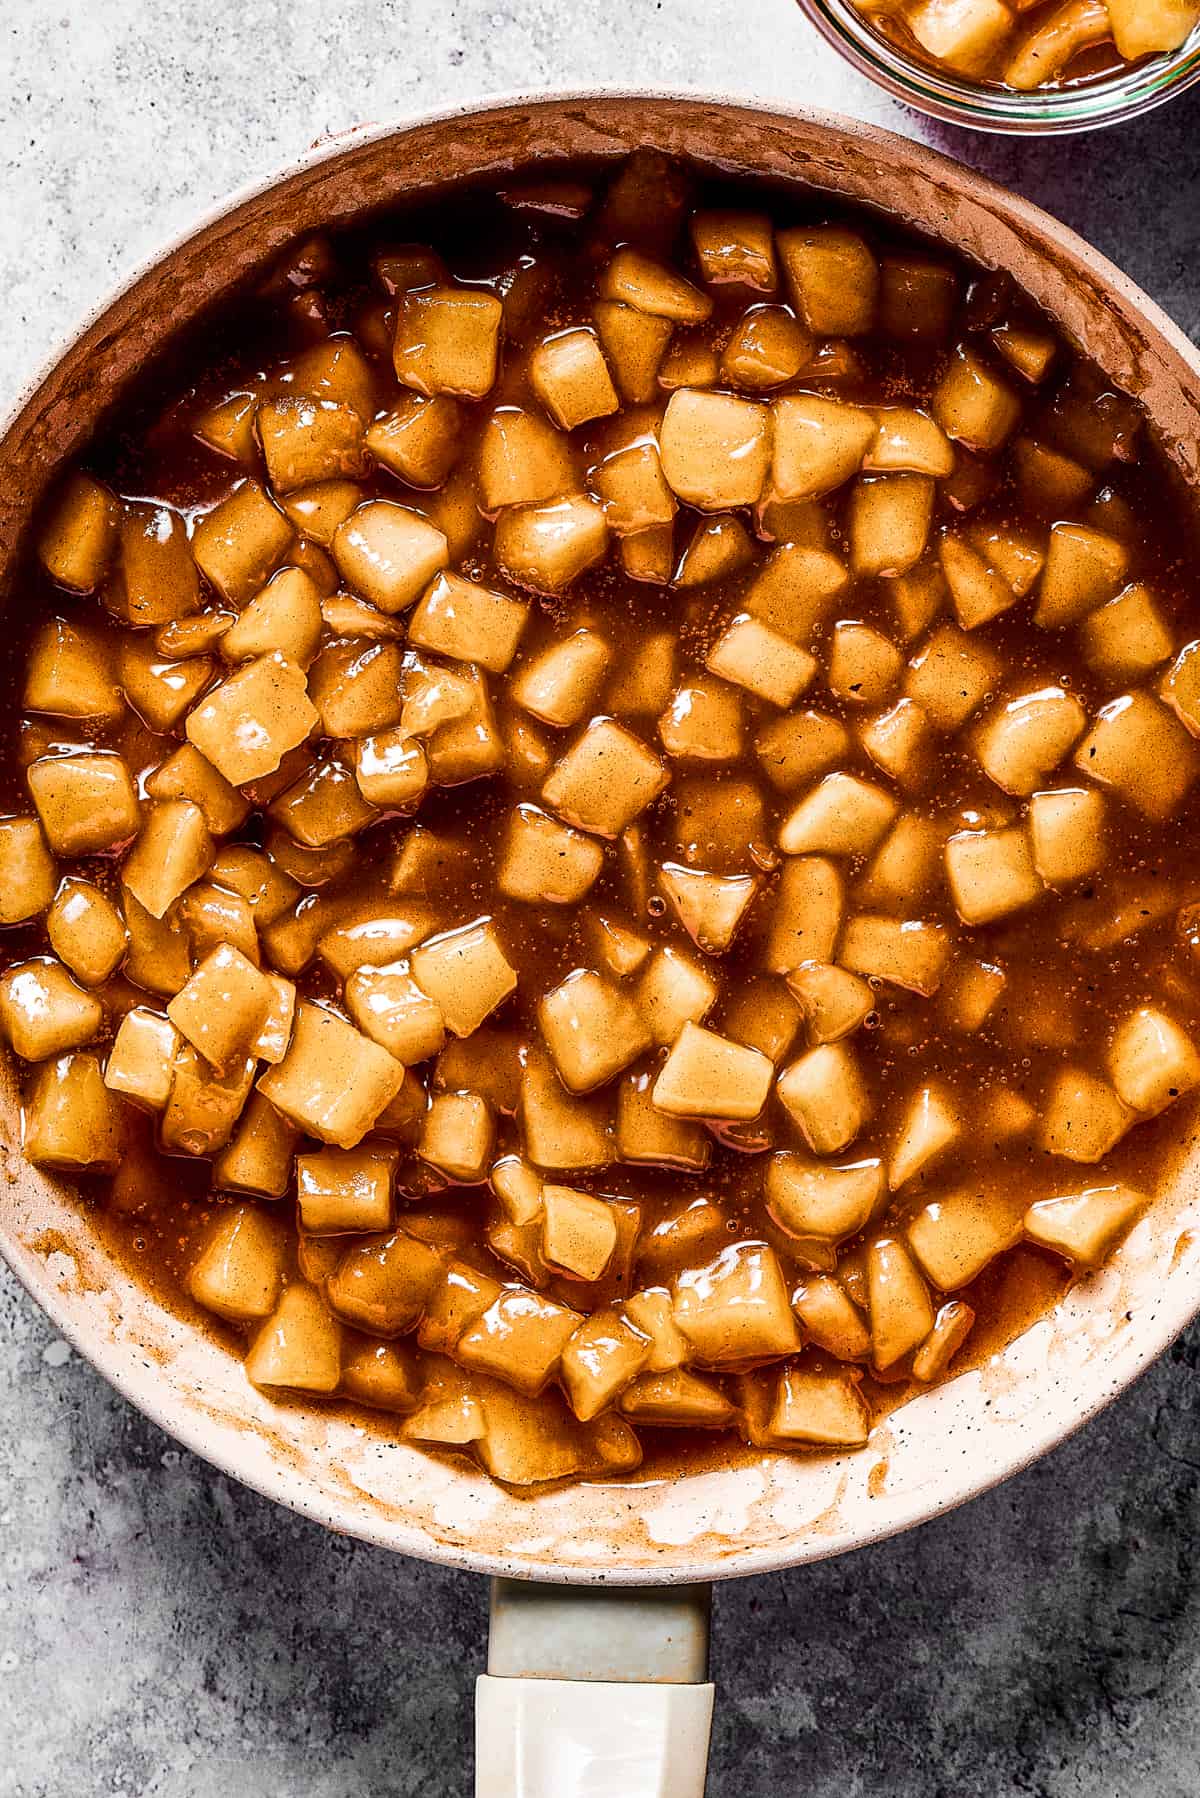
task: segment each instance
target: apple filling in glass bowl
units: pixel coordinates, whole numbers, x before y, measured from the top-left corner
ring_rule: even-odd
[[[1111,389],[1008,281],[801,190],[733,187],[645,154],[612,172],[580,167],[296,246],[278,270],[148,376],[49,500],[13,595],[0,828],[0,1030],[23,1071],[25,1156],[75,1181],[99,1231],[167,1302],[220,1332],[264,1392],[342,1405],[421,1448],[470,1456],[507,1484],[610,1477],[696,1455],[853,1449],[899,1399],[996,1350],[1108,1257],[1146,1209],[1185,1131],[1200,1073],[1200,876],[1196,872],[1200,633],[1181,503],[1133,400]]]

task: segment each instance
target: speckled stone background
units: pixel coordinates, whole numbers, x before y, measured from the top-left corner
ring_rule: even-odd
[[[553,0],[10,0],[0,8],[0,413],[65,330],[124,272],[214,200],[332,132],[439,103],[564,84],[685,86],[832,107],[927,137],[1037,200],[1091,238],[1200,337],[1200,93],[1135,125],[1085,140],[1003,142],[923,125],[840,64],[786,0],[624,0],[614,7]],[[271,1507],[174,1447],[73,1356],[7,1275],[0,1275],[0,1798],[438,1798],[470,1791],[471,1684],[484,1650],[486,1595],[482,1581],[376,1554]],[[1200,1786],[1200,1417],[1195,1330],[1122,1402],[1050,1460],[970,1508],[904,1539],[815,1569],[725,1587],[718,1596],[714,1660],[720,1691],[711,1798],[992,1798],[1195,1798]]]

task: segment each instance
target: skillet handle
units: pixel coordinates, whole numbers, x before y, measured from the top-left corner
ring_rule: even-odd
[[[476,1798],[703,1798],[714,1690],[707,1680],[710,1586],[587,1589],[498,1580],[493,1583],[488,1673],[478,1679],[476,1697]]]

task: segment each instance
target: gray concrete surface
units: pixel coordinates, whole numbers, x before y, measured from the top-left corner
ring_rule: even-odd
[[[1138,124],[1088,140],[1006,143],[928,127],[872,90],[818,43],[787,0],[628,0],[608,10],[570,0],[407,0],[12,0],[0,9],[0,413],[63,331],[127,269],[214,199],[330,132],[438,102],[567,83],[683,85],[828,106],[927,136],[1050,208],[1102,247],[1199,336],[1200,94]],[[271,1507],[175,1448],[73,1357],[8,1276],[0,1276],[0,1798],[441,1798],[470,1791],[470,1682],[479,1665],[486,1610],[482,1582],[374,1554]],[[715,1672],[721,1688],[711,1798],[993,1798],[1195,1798],[1200,1754],[1200,1436],[1194,1332],[1122,1403],[1047,1462],[977,1504],[910,1537],[823,1567],[725,1588],[718,1597]]]

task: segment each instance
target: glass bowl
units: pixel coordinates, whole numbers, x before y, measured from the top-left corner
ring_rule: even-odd
[[[1200,81],[1200,25],[1179,49],[1077,84],[1023,92],[977,83],[905,53],[880,34],[851,0],[797,0],[801,8],[827,41],[858,69],[899,100],[933,118],[994,133],[1045,135],[1079,132],[1119,123],[1157,107]]]

